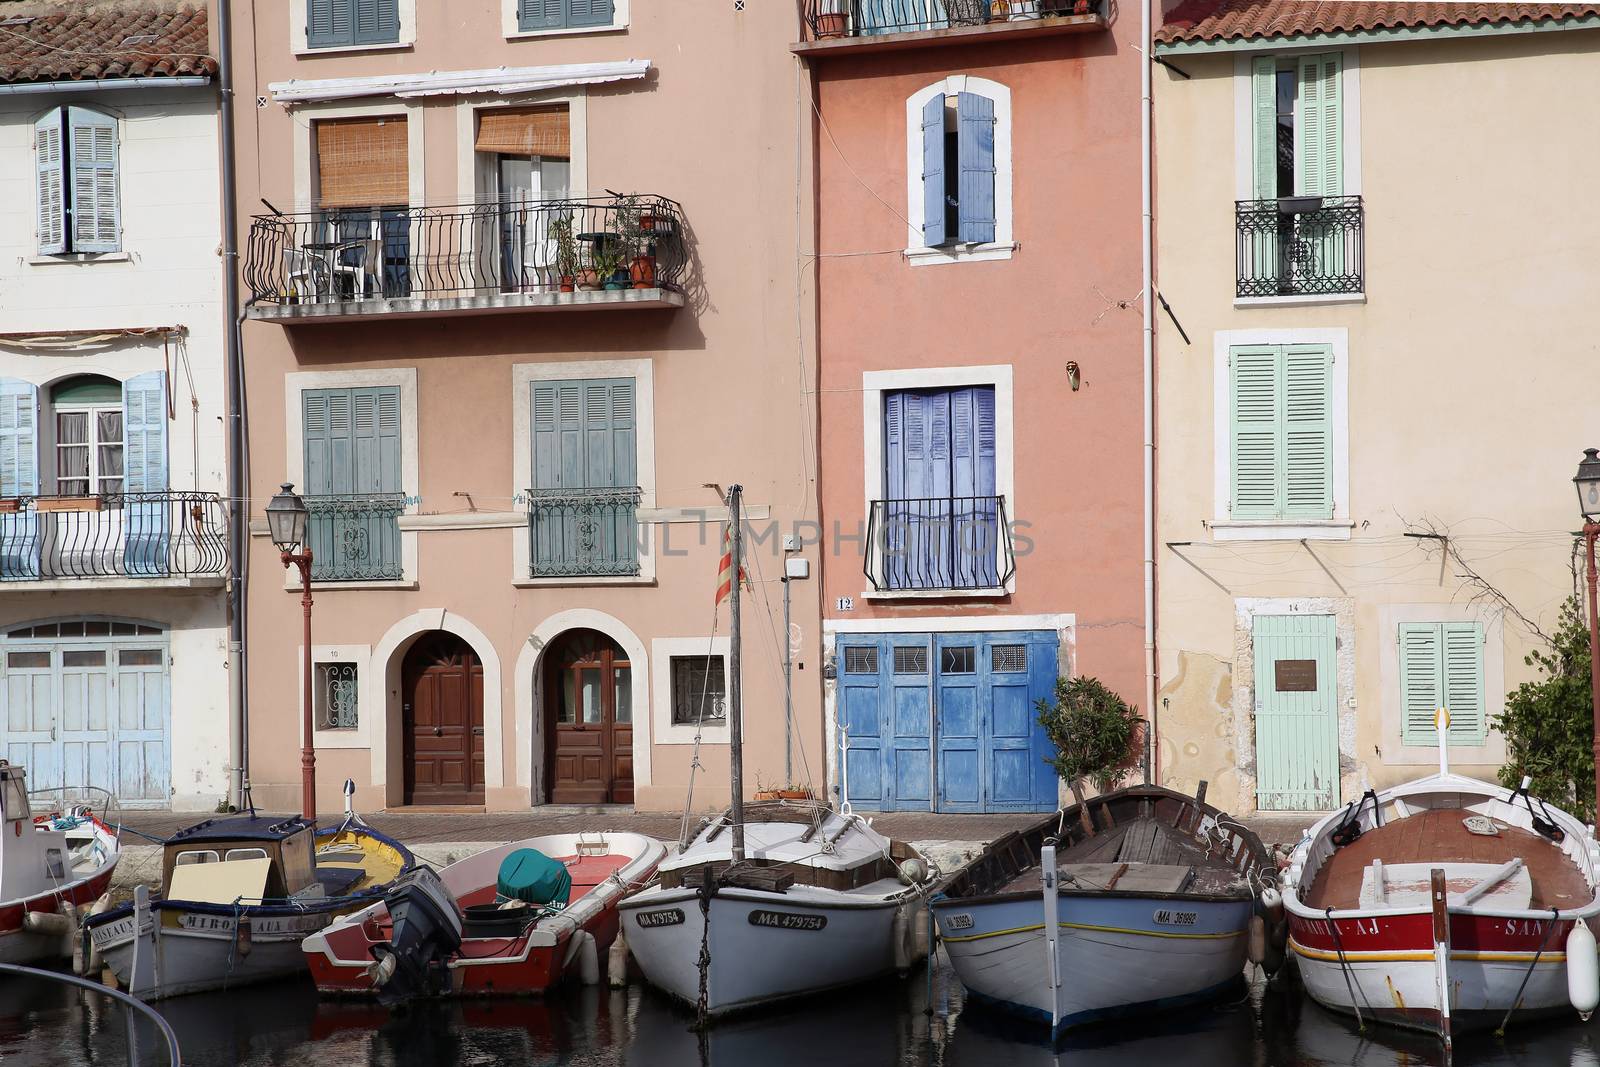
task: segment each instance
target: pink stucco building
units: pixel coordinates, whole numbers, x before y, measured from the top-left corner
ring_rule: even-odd
[[[832,538],[823,560],[826,730],[833,781],[857,808],[951,811],[1053,810],[1058,790],[1034,707],[1061,672],[1095,675],[1136,704],[1143,690],[1139,67],[1137,15],[1096,4],[814,1],[805,8],[805,39],[793,48],[809,69],[814,107],[821,515]]]

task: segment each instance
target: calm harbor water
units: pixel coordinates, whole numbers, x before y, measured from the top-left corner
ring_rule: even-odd
[[[953,975],[943,964],[935,969],[931,1013],[926,972],[806,1003],[786,1011],[718,1025],[703,1045],[690,1027],[692,1017],[641,984],[620,991],[567,987],[548,1000],[491,1000],[445,1003],[394,1013],[370,1004],[319,1001],[308,981],[297,980],[169,1001],[158,1007],[179,1035],[185,1064],[201,1067],[324,1065],[332,1067],[744,1067],[924,1067],[1135,1067],[1323,1067],[1416,1067],[1443,1062],[1435,1043],[1384,1032],[1359,1034],[1354,1025],[1309,1003],[1293,982],[1256,983],[1234,1003],[1083,1034],[1052,1050],[1010,1021],[965,1004]],[[120,1009],[106,998],[36,981],[4,980],[0,982],[0,1065],[7,1067],[109,1067],[126,1063],[126,1026]],[[1482,1067],[1600,1067],[1600,1021],[1586,1026],[1575,1020],[1526,1024],[1503,1041],[1487,1036],[1464,1039],[1453,1063]],[[139,1039],[144,1065],[166,1063],[157,1033],[146,1023]]]

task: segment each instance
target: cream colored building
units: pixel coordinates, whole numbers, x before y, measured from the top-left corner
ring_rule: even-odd
[[[1193,0],[1168,11],[1156,47],[1157,287],[1167,306],[1158,319],[1159,752],[1162,783],[1187,789],[1208,778],[1213,799],[1236,810],[1323,810],[1436,767],[1439,751],[1428,727],[1436,705],[1452,707],[1451,765],[1488,779],[1505,759],[1504,741],[1491,726],[1509,690],[1536,675],[1524,658],[1555,627],[1560,602],[1574,590],[1572,531],[1581,523],[1571,480],[1584,448],[1600,439],[1589,399],[1600,382],[1591,314],[1600,228],[1583,192],[1600,166],[1600,145],[1575,118],[1600,85],[1600,21],[1595,12],[1565,21],[1441,4],[1427,26],[1391,27],[1374,5],[1267,2],[1246,7]]]

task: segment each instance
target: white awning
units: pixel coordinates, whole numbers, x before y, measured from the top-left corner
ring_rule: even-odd
[[[378,96],[408,98],[441,95],[494,93],[501,94],[523,93],[571,86],[643,79],[650,69],[650,60],[629,60],[616,62],[438,72],[353,78],[319,79],[298,79],[268,84],[275,101],[286,104]]]

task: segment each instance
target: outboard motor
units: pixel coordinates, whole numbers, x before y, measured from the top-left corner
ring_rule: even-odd
[[[421,997],[437,995],[446,991],[450,980],[446,961],[460,948],[464,921],[457,903],[431,868],[420,866],[395,882],[384,898],[393,925],[389,943],[374,945],[371,950],[375,961],[368,969],[380,1002],[388,1007]]]

